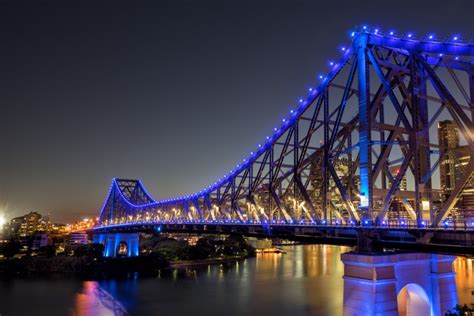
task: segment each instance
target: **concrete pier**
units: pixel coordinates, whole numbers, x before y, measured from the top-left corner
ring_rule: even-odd
[[[125,256],[130,257],[139,255],[139,233],[100,233],[98,234],[94,234],[93,239],[93,243],[99,243],[104,245],[104,257],[112,257]]]
[[[455,258],[451,256],[417,253],[369,254],[350,252],[341,255],[341,259],[344,264],[344,299],[343,315],[351,316],[360,315],[427,316],[442,315],[457,304],[457,295],[455,281],[455,275],[452,264]]]

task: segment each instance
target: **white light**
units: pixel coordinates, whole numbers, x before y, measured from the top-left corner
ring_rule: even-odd
[[[6,221],[3,215],[0,215],[0,229],[6,222]]]

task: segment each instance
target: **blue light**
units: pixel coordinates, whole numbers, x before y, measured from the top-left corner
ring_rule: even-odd
[[[458,36],[453,36],[453,41],[456,41],[460,38]]]
[[[431,40],[435,37],[433,35],[429,35],[429,39]]]
[[[323,80],[322,79],[325,77],[323,75],[319,75],[319,79]]]
[[[365,24],[363,27],[363,30],[366,30],[367,28],[367,26]]]
[[[299,102],[302,103],[303,103],[304,100],[303,99],[299,99]]]
[[[374,33],[376,34],[380,31],[378,29],[375,29]]]
[[[391,35],[389,36],[391,36],[395,35],[394,34],[393,30],[392,32],[391,30],[389,34]]]
[[[278,129],[279,128],[274,127],[273,131],[274,129],[275,133]]]
[[[412,33],[408,33],[407,37],[410,38],[412,38],[413,34]]]
[[[351,33],[351,37],[354,37],[355,36],[355,32],[354,31]]]
[[[332,62],[329,62],[330,67],[331,66],[334,66],[334,62],[330,61]]]
[[[311,92],[314,90],[310,87],[309,89],[308,87],[308,91]]]
[[[421,224],[423,226],[425,226],[425,221],[422,221]]]
[[[365,224],[367,225],[368,224],[368,220],[365,220],[364,223]]]

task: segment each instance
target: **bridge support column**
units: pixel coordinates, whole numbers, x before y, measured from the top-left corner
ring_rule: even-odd
[[[93,243],[99,243],[104,245],[104,257],[113,257],[122,256],[133,257],[139,255],[139,233],[100,233],[93,236]],[[119,252],[122,250],[122,248],[126,249],[124,254]]]
[[[367,34],[360,34],[354,41],[354,49],[357,55],[358,75],[359,129],[359,160],[360,182],[360,207],[362,214],[362,219],[374,219],[372,212],[373,205],[372,178],[372,157],[371,127],[370,90],[369,67],[366,53],[368,37]]]
[[[341,259],[344,264],[344,294],[343,315],[390,315],[397,316],[401,311],[401,315],[442,315],[457,304],[457,295],[455,281],[455,275],[453,271],[452,264],[454,257],[450,256],[415,253],[383,254],[369,254],[350,252],[341,255]]]

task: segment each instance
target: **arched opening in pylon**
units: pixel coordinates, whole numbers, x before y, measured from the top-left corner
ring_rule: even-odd
[[[117,256],[127,256],[128,254],[128,246],[126,242],[122,241],[118,244],[117,249]]]
[[[431,306],[429,298],[424,289],[420,286],[413,283],[411,283],[404,286],[400,291],[397,297],[398,311],[398,316],[431,316]]]

